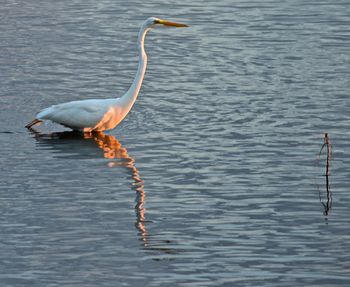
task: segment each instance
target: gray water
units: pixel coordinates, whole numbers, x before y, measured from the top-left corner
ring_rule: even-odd
[[[181,0],[166,4],[161,1],[71,1],[22,1],[2,0],[0,10],[0,162],[0,286],[326,286],[350,286],[350,119],[350,4],[349,0],[191,1]],[[41,108],[71,100],[120,96],[126,91],[132,80],[137,66],[136,40],[139,26],[150,15],[191,24],[187,29],[158,29],[149,33],[146,40],[149,64],[141,93],[131,113],[116,129],[100,135],[80,135],[48,122],[37,128],[37,134],[23,128]],[[325,174],[325,147],[318,158],[326,131],[332,144],[333,152],[327,186]]]

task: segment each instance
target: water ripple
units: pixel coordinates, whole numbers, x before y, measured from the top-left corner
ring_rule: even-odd
[[[349,195],[348,191],[349,147],[348,93],[349,89],[349,0],[300,1],[179,1],[171,3],[133,1],[129,3],[106,0],[96,2],[76,0],[55,2],[7,1],[0,10],[0,66],[1,82],[0,97],[1,147],[0,227],[2,234],[0,242],[0,281],[7,286],[115,286],[116,282],[123,286],[349,286]],[[122,95],[132,80],[137,64],[136,38],[140,22],[151,15],[190,23],[189,29],[151,31],[146,41],[149,64],[141,94],[128,118],[110,134],[80,135],[49,123],[41,126],[38,134],[28,134],[23,127],[40,108],[65,101],[92,98],[105,98]],[[324,157],[317,158],[326,131],[334,148],[328,187],[324,174]]]

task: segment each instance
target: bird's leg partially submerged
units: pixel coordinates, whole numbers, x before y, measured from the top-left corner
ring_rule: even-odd
[[[31,129],[33,127],[31,126],[37,125],[42,123],[42,121],[37,119],[35,119],[29,123],[25,126],[27,129]]]

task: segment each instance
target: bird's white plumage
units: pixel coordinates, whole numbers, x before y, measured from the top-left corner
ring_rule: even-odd
[[[141,27],[138,38],[139,60],[139,64],[135,78],[130,88],[121,98],[111,99],[97,99],[74,101],[51,106],[43,110],[36,115],[36,119],[30,123],[25,127],[29,128],[43,120],[50,120],[76,130],[81,130],[85,132],[109,130],[113,128],[122,121],[131,109],[139,93],[146,69],[147,63],[147,56],[144,49],[144,39],[147,32],[157,24],[179,27],[185,27],[188,25],[163,20],[152,17],[146,20]]]
[[[52,106],[43,110],[35,116],[36,118],[42,120],[50,120],[54,122],[59,123],[67,127],[77,130],[91,131],[92,130],[104,130],[112,128],[121,121],[121,107],[118,106],[118,99],[108,99],[102,100],[92,99],[90,100],[74,101]],[[117,123],[114,126],[113,123]]]

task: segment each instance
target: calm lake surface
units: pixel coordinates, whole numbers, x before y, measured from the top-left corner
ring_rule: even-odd
[[[0,286],[9,286],[297,286],[350,286],[350,98],[350,0],[192,1],[181,0],[167,4],[162,1],[82,1],[20,1],[2,0],[0,11],[0,157]],[[121,96],[132,82],[137,65],[136,39],[140,25],[149,15],[190,24],[186,29],[157,29],[149,33],[146,42],[149,64],[142,90],[132,112],[116,129],[103,134],[82,136],[50,122],[40,126],[36,135],[23,128],[41,108],[72,100]],[[333,152],[327,186],[325,174],[325,147],[318,159],[326,131],[333,146]]]

